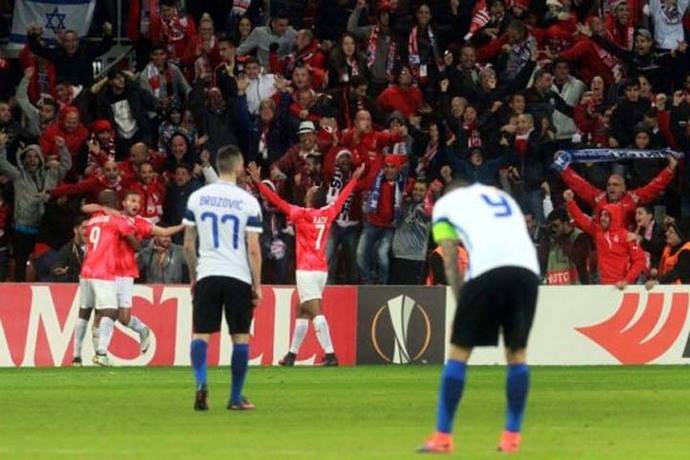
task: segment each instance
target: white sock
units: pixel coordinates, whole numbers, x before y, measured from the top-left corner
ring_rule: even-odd
[[[74,352],[73,356],[76,358],[81,358],[83,341],[85,336],[88,324],[88,320],[81,318],[77,318],[77,320],[74,332]]]
[[[126,326],[141,335],[147,328],[145,324],[135,316],[131,316],[129,324]]]
[[[334,351],[330,335],[329,328],[328,324],[324,315],[318,315],[313,319],[313,323],[316,331],[317,338],[325,353],[329,354],[334,353]]]
[[[292,342],[290,349],[290,353],[298,354],[300,348],[308,330],[309,323],[308,319],[303,318],[299,318],[296,320]]]
[[[102,355],[107,353],[110,342],[112,338],[114,326],[114,321],[110,318],[105,316],[101,318],[99,329],[98,353]]]
[[[94,324],[92,327],[92,341],[94,353],[98,350],[99,338],[99,328]]]

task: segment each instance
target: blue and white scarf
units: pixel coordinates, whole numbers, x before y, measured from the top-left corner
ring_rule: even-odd
[[[403,196],[403,192],[405,184],[405,179],[402,173],[399,173],[396,179],[394,201],[394,215],[395,222],[398,222],[402,214]],[[377,176],[368,198],[367,203],[367,212],[375,212],[377,209],[381,191],[382,184],[385,179],[383,170]]]
[[[656,150],[622,149],[618,149],[598,148],[598,149],[564,150],[557,152],[555,162],[550,166],[558,172],[562,172],[572,163],[593,163],[610,162],[628,160],[664,159],[671,155],[677,158],[684,158],[684,154],[673,150],[669,148]]]

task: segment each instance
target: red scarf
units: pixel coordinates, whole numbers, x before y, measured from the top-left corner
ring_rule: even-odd
[[[160,97],[160,90],[162,85],[160,72],[156,66],[151,63],[149,63],[145,69],[149,83],[154,95],[156,98]],[[166,64],[164,72],[166,89],[167,96],[173,96],[174,90],[174,74],[170,66]]]
[[[184,40],[188,24],[188,19],[185,17],[180,17],[176,12],[170,20],[161,19],[161,31],[167,45],[169,56],[178,56],[175,47],[176,42]]]
[[[468,148],[478,147],[482,147],[482,141],[481,136],[479,132],[476,128],[476,121],[469,124],[463,124],[463,129],[467,132],[468,138]]]
[[[613,70],[618,63],[617,59],[612,55],[592,40],[592,44],[598,56],[607,68]]]
[[[379,34],[381,30],[379,25],[373,26],[368,40],[367,51],[367,64],[370,70],[373,66],[375,61],[378,42]],[[386,63],[386,74],[392,74],[395,62],[396,50],[396,44],[389,34],[386,39],[388,46],[388,51]]]
[[[439,146],[438,141],[429,141],[426,148],[422,161],[424,168],[427,168],[428,166],[433,160],[438,152]]]
[[[517,152],[520,156],[525,156],[528,152],[528,140],[530,133],[525,134],[517,134],[515,138],[515,148]]]

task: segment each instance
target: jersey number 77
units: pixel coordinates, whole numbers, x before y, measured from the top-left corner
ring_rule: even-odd
[[[212,233],[213,243],[214,248],[219,248],[220,246],[219,226],[229,222],[233,225],[232,236],[232,243],[233,249],[238,249],[239,245],[239,232],[240,222],[237,216],[230,214],[224,214],[220,216],[209,211],[202,213],[200,217],[201,221],[210,220]]]

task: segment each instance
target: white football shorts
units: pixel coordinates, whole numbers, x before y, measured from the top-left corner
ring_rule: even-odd
[[[82,278],[79,283],[80,297],[80,308],[89,309],[113,309],[117,308],[117,297],[115,281],[111,280],[89,279]]]
[[[132,308],[132,300],[134,280],[132,277],[116,277],[115,280],[117,296],[117,308]]]
[[[296,270],[296,282],[299,299],[301,303],[311,300],[322,299],[322,294],[326,284],[328,275],[327,271],[318,271]]]

